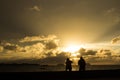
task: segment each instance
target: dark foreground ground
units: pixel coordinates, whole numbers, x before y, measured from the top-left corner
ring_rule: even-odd
[[[45,72],[23,72],[25,73],[21,72],[1,72],[0,75],[0,79],[3,80],[1,79],[5,79],[14,80],[12,79],[19,80],[17,79],[23,80],[27,80],[31,79],[36,80],[120,80],[120,70],[89,70],[91,71],[80,72],[76,71],[68,72],[63,71]]]

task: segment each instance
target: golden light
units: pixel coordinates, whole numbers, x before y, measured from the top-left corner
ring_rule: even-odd
[[[76,43],[72,44],[74,43],[70,44],[66,44],[66,46],[62,47],[62,51],[67,52],[71,55],[69,56],[72,60],[74,65],[77,65],[78,59],[79,61],[79,57],[81,54],[77,51],[81,50],[79,49],[84,47],[84,45],[80,44],[82,45],[78,44],[74,44]]]
[[[78,45],[69,45],[63,48],[64,53],[65,52],[69,52],[74,53],[80,49],[82,47]],[[74,55],[75,57],[75,54]]]
[[[79,54],[81,53],[71,53],[71,57],[75,58],[81,55]]]
[[[77,54],[76,53],[72,53],[71,56],[73,57],[77,57]]]
[[[79,58],[75,57],[73,59],[72,57],[73,64],[75,65],[79,64],[78,63]]]

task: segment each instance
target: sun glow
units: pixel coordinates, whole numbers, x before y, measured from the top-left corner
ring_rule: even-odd
[[[74,53],[78,51],[81,47],[82,46],[76,45],[69,45],[65,47],[64,46],[63,51],[68,52]]]

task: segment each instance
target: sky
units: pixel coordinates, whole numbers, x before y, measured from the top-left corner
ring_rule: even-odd
[[[78,51],[81,55],[83,53],[88,56],[86,56],[86,60],[89,62],[94,62],[92,63],[98,62],[98,64],[103,62],[108,63],[112,62],[114,64],[118,64],[119,60],[119,47],[120,47],[119,43],[120,37],[119,38],[120,30],[120,8],[120,1],[118,0],[0,0],[0,54],[0,62],[9,62],[7,61],[16,62],[21,62],[23,61],[32,62],[45,63],[43,62],[50,63],[56,63],[51,59],[53,59],[61,63],[63,63],[69,53],[61,51],[61,47],[62,47],[70,45],[81,45],[79,46],[84,48],[86,49],[81,49]],[[82,52],[80,51],[83,50]],[[103,58],[104,55],[104,60]]]

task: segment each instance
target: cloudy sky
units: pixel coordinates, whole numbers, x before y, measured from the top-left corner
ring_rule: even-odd
[[[0,54],[0,62],[11,61],[16,61],[20,60],[22,61],[26,60],[26,59],[31,61],[31,63],[33,59],[36,60],[42,59],[43,60],[49,61],[49,59],[53,59],[57,60],[59,62],[63,62],[66,57],[68,57],[67,53],[61,51],[61,46],[67,45],[73,43],[71,44],[83,45],[85,45],[81,47],[88,48],[92,48],[92,50],[82,49],[79,50],[80,54],[85,53],[83,54],[87,55],[86,60],[93,62],[99,61],[97,62],[99,62],[103,60],[107,63],[111,62],[116,63],[119,61],[119,52],[120,28],[120,1],[118,0],[0,0]],[[100,50],[94,51],[93,49],[96,48]],[[92,54],[92,55],[89,59],[88,56]],[[103,55],[104,57],[106,59],[103,59]],[[82,52],[80,51],[83,50]],[[99,57],[100,59],[97,58]]]

